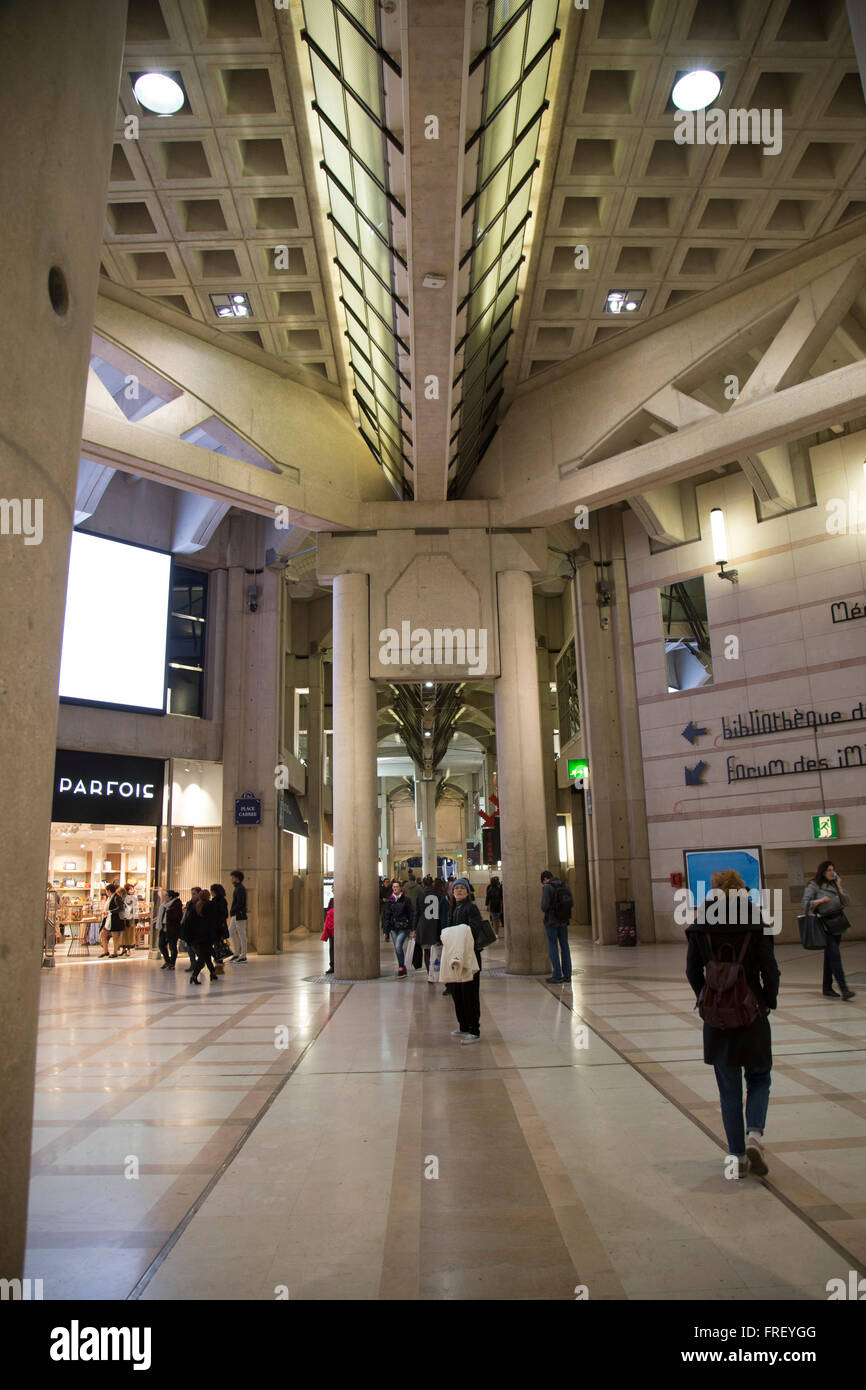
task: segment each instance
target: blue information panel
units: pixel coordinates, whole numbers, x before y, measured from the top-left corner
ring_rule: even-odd
[[[244,825],[261,825],[261,799],[255,797],[250,793],[244,793],[242,797],[235,799],[235,824],[239,826]]]
[[[712,874],[717,871],[731,869],[740,875],[753,901],[760,902],[759,893],[763,886],[762,881],[760,848],[721,849],[685,852],[686,882],[696,904],[704,901],[711,889]]]

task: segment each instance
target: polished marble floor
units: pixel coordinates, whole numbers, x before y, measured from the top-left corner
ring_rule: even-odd
[[[768,1179],[733,1182],[724,1177],[725,1145],[712,1072],[701,1060],[700,1031],[679,945],[598,948],[575,940],[573,987],[505,976],[498,947],[484,957],[481,1044],[464,1048],[451,1037],[453,1006],[423,975],[397,980],[391,948],[382,946],[383,979],[352,985],[322,980],[323,946],[306,940],[282,955],[227,967],[223,980],[196,988],[143,957],[115,962],[64,959],[43,974],[26,1276],[43,1279],[45,1299],[575,1299],[825,1300],[827,1280],[866,1269],[866,943],[846,943],[844,960],[857,998],[847,1004],[820,996],[821,961],[794,946],[776,946],[783,977],[780,1008],[773,1017],[774,1071],[767,1135]]]

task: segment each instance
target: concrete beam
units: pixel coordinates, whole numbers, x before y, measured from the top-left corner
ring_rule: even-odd
[[[651,538],[666,544],[673,545],[683,543],[687,538],[679,483],[672,483],[663,487],[630,496],[628,500],[630,506]]]
[[[274,474],[224,455],[87,408],[84,413],[82,448],[92,460],[144,477],[148,477],[260,515],[274,517],[278,505],[288,507],[290,525],[301,525],[310,530],[356,528],[358,523],[358,501],[324,482],[320,471],[307,482],[294,483],[282,475]]]
[[[180,554],[191,554],[202,549],[208,544],[230,507],[230,503],[214,501],[206,497],[183,491],[176,494],[173,523],[172,552]]]
[[[412,416],[414,497],[421,502],[443,501],[447,497],[454,358],[465,131],[466,86],[473,0],[407,0],[403,7],[404,107],[406,118],[406,179],[408,258],[411,272],[409,294],[410,340],[413,367]],[[438,289],[424,287],[422,280],[428,271],[446,276],[446,285]],[[438,378],[437,398],[429,399],[424,388],[429,376]],[[436,138],[429,138],[427,120],[436,119]]]
[[[73,525],[77,526],[88,519],[95,513],[109,484],[115,473],[115,469],[82,457],[79,464]]]
[[[790,510],[796,505],[796,492],[788,447],[785,442],[756,454],[745,454],[740,456],[739,463],[759,499],[765,504],[765,510],[776,514]]]
[[[802,290],[796,304],[739,394],[731,409],[737,410],[760,397],[800,381],[848,312],[853,301],[866,280],[866,266],[861,258],[853,264],[836,267]]]
[[[515,492],[504,503],[505,522],[512,526],[546,526],[562,519],[580,502],[591,510],[623,500],[647,489],[703,472],[716,464],[726,463],[836,423],[851,420],[866,412],[866,360],[780,391],[741,407],[582,469],[570,469],[567,475],[546,488],[538,481]]]

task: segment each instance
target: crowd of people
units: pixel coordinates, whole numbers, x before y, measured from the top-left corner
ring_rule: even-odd
[[[714,1068],[724,1129],[737,1177],[768,1173],[764,1140],[771,1085],[772,1049],[769,1015],[777,1008],[780,974],[773,947],[773,933],[756,903],[750,913],[702,914],[687,929],[686,973],[703,1023],[703,1061]],[[429,984],[440,984],[453,1001],[457,1025],[451,1033],[465,1046],[480,1041],[482,951],[504,933],[503,890],[495,875],[486,887],[485,905],[490,921],[483,918],[471,884],[466,877],[417,877],[410,869],[407,879],[382,879],[378,885],[382,934],[394,947],[397,978],[407,978],[410,969],[426,971]],[[203,969],[217,982],[227,961],[246,963],[247,897],[242,870],[232,872],[232,904],[222,884],[193,888],[185,906],[175,890],[164,891],[155,920],[164,970],[174,971],[180,945],[188,951],[190,983],[198,986]],[[804,891],[802,920],[818,925],[818,943],[823,952],[823,997],[848,1001],[854,998],[844,973],[840,941],[849,924],[844,908],[851,902],[831,861],[822,861]],[[552,969],[548,984],[566,984],[573,978],[568,934],[574,899],[568,886],[547,869],[542,874],[540,908]],[[130,885],[108,884],[101,937],[104,957],[117,958],[130,950],[124,939],[138,905]],[[714,897],[746,894],[745,883],[734,870],[714,872],[711,885]],[[334,897],[326,909],[322,939],[329,946],[328,976],[334,973]]]
[[[225,887],[219,883],[212,883],[209,889],[193,886],[185,906],[174,889],[165,889],[155,917],[158,947],[164,961],[163,970],[174,971],[180,948],[186,949],[190,963],[186,969],[192,985],[200,985],[202,971],[206,969],[212,981],[218,981],[224,972],[225,961],[244,964],[247,960],[247,897],[243,871],[237,870],[231,873],[233,893],[229,904]]]

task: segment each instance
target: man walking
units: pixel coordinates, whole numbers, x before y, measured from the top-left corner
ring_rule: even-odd
[[[243,881],[244,873],[240,870],[234,870],[230,875],[233,886],[233,893],[230,911],[229,932],[234,953],[230,960],[244,964],[247,960],[247,891]]]
[[[571,981],[572,966],[568,938],[568,926],[573,905],[573,899],[570,889],[546,869],[541,875],[542,893],[541,908],[548,939],[548,946],[552,969],[552,974],[547,983],[562,983]]]

